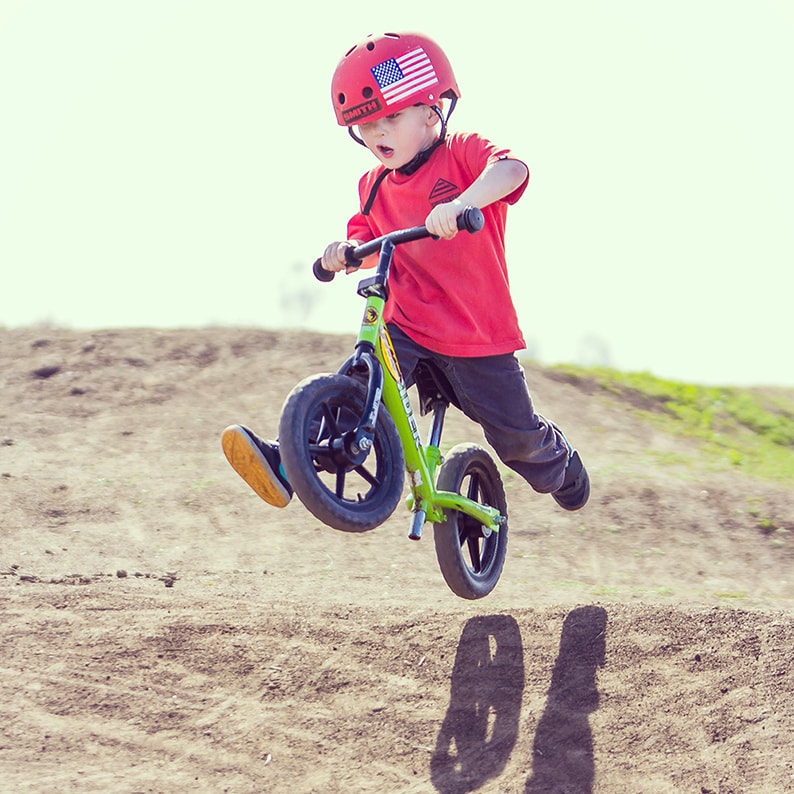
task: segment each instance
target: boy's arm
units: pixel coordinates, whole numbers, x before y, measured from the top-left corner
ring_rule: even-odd
[[[451,239],[458,231],[456,223],[458,215],[468,206],[482,208],[509,195],[525,181],[529,173],[526,165],[518,159],[504,159],[492,163],[483,170],[474,182],[453,201],[435,206],[427,217],[425,224],[431,233],[445,239]]]

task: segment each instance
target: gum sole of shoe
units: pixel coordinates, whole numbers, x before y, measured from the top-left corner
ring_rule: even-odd
[[[286,507],[290,500],[290,496],[279,484],[269,464],[243,430],[237,426],[232,426],[223,431],[221,440],[223,451],[230,465],[261,499],[276,507]]]

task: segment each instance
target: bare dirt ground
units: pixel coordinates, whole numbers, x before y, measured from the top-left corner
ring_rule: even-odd
[[[259,501],[227,465],[219,446],[220,430],[236,421],[273,434],[284,396],[303,375],[334,370],[349,351],[350,338],[242,329],[73,331],[40,328],[0,331],[0,596],[2,603],[0,790],[11,792],[558,792],[739,794],[794,791],[794,490],[791,483],[770,484],[699,464],[697,450],[639,420],[626,405],[600,394],[584,394],[533,365],[526,368],[538,409],[558,421],[579,447],[593,477],[592,501],[582,513],[568,514],[507,474],[511,543],[502,581],[490,597],[466,603],[447,590],[435,561],[432,537],[411,543],[404,508],[374,532],[354,536],[321,527],[297,501],[281,512]],[[481,440],[479,430],[452,417],[444,441]]]

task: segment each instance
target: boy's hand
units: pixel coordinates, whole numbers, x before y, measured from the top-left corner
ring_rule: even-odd
[[[465,208],[462,202],[458,199],[438,205],[430,212],[425,221],[425,225],[430,233],[438,237],[445,239],[451,239],[458,233],[457,222],[458,216],[462,213]]]
[[[337,272],[345,270],[350,273],[354,268],[348,268],[344,253],[346,249],[352,248],[358,246],[357,241],[337,241],[327,245],[321,259],[322,268],[332,272]]]

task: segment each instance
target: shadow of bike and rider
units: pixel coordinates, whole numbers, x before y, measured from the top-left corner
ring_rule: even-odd
[[[519,626],[513,617],[505,615],[475,617],[467,622],[460,637],[451,679],[450,703],[440,729],[430,766],[432,784],[442,794],[464,794],[478,789],[502,773],[518,740],[525,678],[524,650]],[[593,742],[588,715],[598,708],[599,697],[596,682],[596,671],[605,661],[606,611],[600,607],[588,606],[574,609],[564,619],[558,653],[552,672],[544,710],[536,727],[532,748],[532,771],[525,784],[524,793],[555,792],[591,794],[594,776]]]

